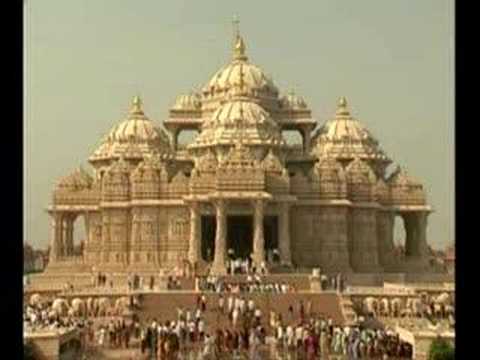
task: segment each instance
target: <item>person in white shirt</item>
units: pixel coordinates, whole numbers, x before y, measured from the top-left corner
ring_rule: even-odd
[[[291,348],[293,347],[295,343],[294,340],[295,340],[293,327],[290,324],[288,327],[287,325],[286,334],[287,345],[290,349]]]
[[[262,261],[261,264],[261,271],[260,271],[262,275],[266,274],[267,270],[266,264],[265,261]]]
[[[214,342],[214,338],[210,336],[207,334],[204,342],[204,346],[202,355],[207,358],[208,358],[213,355]]]
[[[203,340],[205,332],[205,324],[203,319],[200,319],[198,323],[198,330],[200,338],[200,341]]]
[[[238,308],[235,308],[233,311],[232,315],[232,319],[233,327],[236,327],[237,325],[238,318],[239,314],[239,312]]]
[[[233,309],[234,305],[234,300],[232,296],[229,296],[228,301],[228,305],[227,303],[228,308],[228,312],[231,313]]]
[[[277,340],[279,345],[283,345],[284,339],[284,330],[282,326],[280,324],[277,328]]]
[[[259,324],[261,319],[262,313],[260,309],[258,308],[257,308],[254,313],[255,315],[255,319],[256,317],[257,324]]]
[[[297,348],[300,348],[302,346],[303,340],[303,327],[300,325],[298,325],[295,331],[295,336],[296,344]]]
[[[195,340],[195,329],[196,327],[194,322],[193,321],[189,321],[187,326],[188,328],[188,330],[191,343],[192,342]]]
[[[253,299],[250,299],[248,302],[248,307],[249,311],[254,311],[255,305]]]
[[[240,313],[243,314],[244,314],[245,310],[245,306],[246,302],[244,298],[240,298],[239,307]]]
[[[201,317],[202,312],[201,309],[197,309],[196,312],[195,317],[197,321],[198,322]]]
[[[222,295],[221,294],[218,300],[218,302],[219,312],[223,314],[224,312],[224,299]]]

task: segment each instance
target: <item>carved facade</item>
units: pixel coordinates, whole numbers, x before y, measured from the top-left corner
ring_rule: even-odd
[[[145,115],[140,98],[135,97],[127,118],[112,129],[88,160],[94,170],[92,175],[81,169],[60,180],[55,188],[49,212],[52,218],[52,230],[50,271],[72,262],[91,268],[120,271],[145,271],[172,267],[187,260],[191,263],[212,262],[212,272],[224,274],[226,253],[229,245],[228,217],[233,216],[250,216],[252,233],[241,241],[249,242],[253,260],[258,263],[266,261],[266,253],[274,247],[279,250],[282,264],[303,268],[318,267],[325,271],[362,272],[402,271],[424,269],[427,257],[426,227],[429,208],[422,185],[400,168],[387,177],[387,168],[392,162],[379,146],[378,142],[362,124],[350,114],[345,97],[339,100],[335,116],[320,127],[303,98],[293,93],[282,95],[270,77],[248,60],[244,40],[238,34],[231,61],[217,72],[199,93],[179,96],[171,109],[169,118],[157,125]],[[406,261],[396,260],[393,248],[394,220],[399,216],[403,219],[406,231]],[[72,257],[74,221],[81,216],[85,220],[87,235],[82,258]],[[215,229],[212,259],[202,258],[202,242],[206,241],[202,224],[205,217],[214,218]],[[178,134],[184,130],[198,130],[198,135],[185,149],[178,146]],[[303,137],[302,147],[287,145],[282,131],[297,130]],[[267,218],[276,218],[276,239],[267,241],[267,229],[264,225]]]

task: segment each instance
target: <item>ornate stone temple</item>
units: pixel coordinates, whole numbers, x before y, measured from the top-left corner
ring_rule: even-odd
[[[154,122],[146,115],[140,97],[135,97],[126,118],[111,130],[87,161],[93,169],[92,174],[80,168],[57,182],[49,209],[52,226],[48,272],[95,269],[106,271],[157,271],[188,263],[197,266],[209,265],[212,273],[224,274],[228,249],[232,249],[237,256],[251,256],[255,263],[267,261],[272,250],[277,248],[281,264],[305,269],[319,267],[325,272],[368,273],[424,271],[428,265],[426,233],[427,218],[432,209],[427,205],[424,187],[399,167],[387,177],[387,170],[392,162],[362,123],[351,115],[345,97],[339,98],[336,112],[329,121],[321,125],[314,119],[305,100],[292,92],[283,95],[270,78],[248,59],[243,38],[237,35],[230,62],[218,70],[199,92],[179,96],[162,124]],[[406,255],[400,262],[393,254],[394,219],[404,220]],[[74,225],[78,219],[83,219],[86,232],[82,255],[73,254]],[[181,146],[178,141],[181,131],[197,131],[196,137],[187,145]],[[296,131],[301,134],[302,145],[287,145],[286,131]]]

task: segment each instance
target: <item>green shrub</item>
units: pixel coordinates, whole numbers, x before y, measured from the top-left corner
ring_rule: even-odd
[[[454,360],[454,349],[452,345],[448,342],[440,337],[431,342],[429,351],[428,360]]]

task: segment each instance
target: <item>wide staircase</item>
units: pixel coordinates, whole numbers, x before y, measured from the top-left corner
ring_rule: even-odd
[[[272,294],[249,293],[241,295],[246,299],[253,299],[255,303],[261,310],[264,325],[269,326],[269,318],[271,310],[282,314],[285,323],[294,323],[298,321],[299,317],[298,311],[300,300],[304,302],[305,308],[309,300],[312,304],[311,313],[318,316],[322,315],[326,318],[331,317],[334,323],[341,325],[345,324],[345,318],[342,312],[339,296],[334,293],[324,293],[320,294],[304,293]],[[172,292],[166,293],[154,293],[144,294],[141,303],[142,307],[138,314],[140,318],[144,320],[156,318],[159,321],[176,320],[177,316],[177,309],[180,307],[192,311],[195,309],[197,293],[176,292]],[[222,327],[228,325],[228,317],[217,311],[219,295],[214,293],[205,293],[207,300],[207,310],[205,316],[206,326]],[[291,304],[294,308],[294,319],[290,319],[288,309]],[[228,294],[224,294],[225,302],[225,306],[227,303]]]

